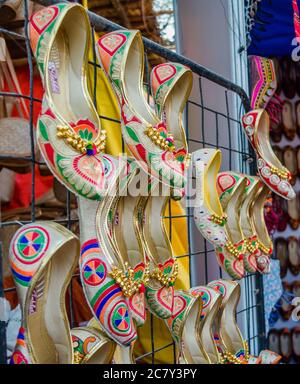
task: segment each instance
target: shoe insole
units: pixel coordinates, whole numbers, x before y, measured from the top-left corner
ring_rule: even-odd
[[[51,261],[51,274],[49,279],[48,292],[45,308],[45,320],[49,334],[54,342],[59,355],[59,364],[71,363],[71,350],[72,346],[71,342],[70,329],[65,306],[65,299],[68,286],[71,279],[74,266],[74,262],[76,262],[79,255],[76,254],[77,248],[74,243],[78,240],[75,239],[71,239],[61,246],[56,252]]]
[[[227,352],[234,354],[238,351],[244,348],[243,338],[237,324],[236,319],[236,309],[239,301],[240,295],[240,289],[239,285],[236,285],[226,302],[227,303],[223,303],[223,309],[218,314],[220,317],[218,321],[220,327],[219,330],[219,334],[223,344]]]
[[[299,202],[297,198],[290,200],[287,201],[288,213],[291,219],[295,220],[296,221],[300,221],[299,206]]]
[[[81,119],[89,119],[99,128],[99,119],[94,108],[87,90],[87,85],[83,76],[83,69],[82,64],[85,60],[86,38],[86,26],[83,18],[79,18],[70,10],[64,19],[63,23],[59,28],[50,51],[48,65],[48,71],[46,71],[46,80],[49,85],[49,91],[57,112],[61,116],[68,122],[75,122]]]
[[[145,121],[153,126],[159,122],[158,118],[155,116],[145,98],[143,87],[143,69],[144,71],[143,45],[138,36],[135,36],[133,41],[131,44],[126,61],[124,75],[124,92],[127,102],[141,118],[143,118]]]
[[[114,222],[113,229],[115,241],[117,245],[123,261],[127,261],[130,266],[135,266],[140,263],[144,261],[144,257],[142,248],[136,233],[137,229],[137,216],[136,207],[139,197],[125,196],[127,197],[121,197],[119,198],[115,212],[116,217]]]
[[[289,239],[288,244],[288,248],[289,262],[294,266],[299,266],[300,262],[299,243],[296,237],[293,239]]]
[[[211,211],[219,216],[222,216],[223,211],[218,194],[217,189],[216,182],[218,173],[220,169],[221,163],[221,152],[217,151],[212,159],[205,167],[203,182],[203,189],[204,197],[205,204]]]
[[[45,319],[45,309],[47,301],[47,291],[49,291],[49,279],[51,272],[51,266],[49,262],[49,265],[41,276],[33,290],[29,310],[27,316],[27,330],[35,362],[39,364],[54,364],[58,363],[58,353],[55,345],[47,330]]]
[[[285,130],[292,131],[296,130],[296,127],[294,123],[293,112],[292,105],[290,102],[286,101],[285,101],[282,108],[282,124]]]
[[[248,191],[245,198],[242,203],[241,208],[240,214],[241,220],[241,225],[244,236],[248,238],[252,237],[256,232],[251,212],[251,208],[255,202],[255,196],[256,196],[259,189],[259,184],[257,181]]]

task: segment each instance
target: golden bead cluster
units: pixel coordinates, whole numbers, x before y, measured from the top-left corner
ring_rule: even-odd
[[[249,253],[253,254],[257,251],[258,247],[258,243],[256,240],[255,245],[254,244],[253,246],[251,241],[247,239],[246,241],[246,245],[247,249],[249,252]]]
[[[210,220],[216,224],[221,225],[219,226],[224,226],[227,221],[227,214],[224,213],[223,215],[212,214],[210,217]]]
[[[87,152],[87,146],[93,144],[94,144],[97,153],[104,151],[106,143],[106,131],[101,129],[99,138],[92,143],[82,138],[70,128],[66,126],[58,126],[57,129],[57,137],[59,138],[66,139],[66,141],[71,147],[77,151],[83,153],[81,154],[86,154]]]
[[[171,152],[173,152],[175,151],[175,147],[172,143],[172,145],[170,145],[170,141],[163,137],[161,137],[159,131],[151,126],[149,126],[144,132],[151,140],[152,142],[158,146],[163,150],[167,150]],[[170,133],[169,136],[172,141],[173,139],[173,137]]]
[[[178,275],[178,264],[176,258],[174,263],[173,270],[171,274],[164,274],[164,272],[159,268],[158,267],[154,269],[154,270],[150,272],[150,277],[159,281],[162,285],[166,286],[170,286],[174,285]]]
[[[228,241],[225,246],[225,247],[229,253],[231,253],[234,257],[239,258],[239,257],[241,254],[235,246],[231,241]]]
[[[270,169],[272,173],[278,175],[280,178],[285,179],[289,179],[290,177],[289,172],[280,169],[272,166],[270,166]]]
[[[149,264],[146,264],[144,269],[143,278],[135,280],[134,277],[135,273],[134,268],[129,266],[128,262],[125,262],[125,271],[115,266],[112,267],[112,271],[109,274],[116,282],[120,287],[125,297],[132,297],[136,293],[144,289],[144,286],[148,284],[150,277],[150,273]]]

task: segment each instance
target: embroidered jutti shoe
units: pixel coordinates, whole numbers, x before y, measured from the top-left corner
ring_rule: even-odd
[[[109,362],[109,363],[118,364],[135,364],[134,353],[133,355],[134,343],[136,342],[132,342],[129,346],[125,346],[118,344],[114,344],[113,346],[113,350],[114,350],[112,358]],[[99,322],[94,318],[93,318],[88,322],[88,327],[94,329],[102,335],[102,331],[99,325]],[[107,358],[111,356],[110,351],[111,353],[111,349],[109,349],[107,354]],[[111,343],[109,346],[112,347]],[[110,342],[112,341],[109,338]]]
[[[73,353],[70,330],[65,304],[65,294],[78,260],[79,250],[79,241],[75,235],[60,225],[52,222],[44,222],[24,225],[16,232],[11,242],[9,257],[12,273],[15,283],[22,312],[22,322],[15,350],[12,356],[11,363],[18,364],[71,364],[73,360]]]
[[[195,172],[196,180],[196,198],[194,210],[194,220],[197,227],[205,239],[206,239],[214,245],[223,247],[228,242],[225,226],[227,220],[227,216],[224,212],[219,199],[217,188],[217,177],[221,164],[221,151],[214,149],[209,148],[205,149],[201,149],[193,153],[192,157],[192,161]]]
[[[221,356],[218,344],[214,333],[215,329],[215,321],[222,303],[222,295],[211,288],[204,286],[190,288],[189,292],[194,296],[200,296],[203,304],[201,314],[200,320],[196,328],[196,332],[193,336],[191,333],[188,340],[184,339],[185,343],[192,353],[192,362],[196,364],[217,364],[221,363]],[[195,346],[193,350],[189,346]]]
[[[74,350],[74,364],[108,364],[112,362],[112,361],[116,346],[115,342],[108,338],[98,329],[94,328],[90,326],[84,327],[78,327],[71,330],[73,350]]]
[[[254,149],[257,159],[258,173],[262,180],[272,191],[288,200],[295,198],[295,193],[289,181],[291,180],[291,175],[287,168],[285,168],[276,156],[272,149],[269,137],[270,121],[268,113],[262,109],[258,109],[250,112],[243,116],[242,120],[242,124],[249,141]]]
[[[152,194],[143,205],[143,209],[140,212],[140,219],[139,230],[141,234],[141,238],[146,254],[147,259],[149,263],[149,281],[146,287],[146,298],[148,309],[156,316],[163,319],[166,319],[172,316],[174,303],[174,285],[178,275],[178,264],[177,259],[173,257],[173,250],[165,227],[163,222],[163,218],[169,200],[169,196],[165,197],[155,195],[155,188],[159,188],[159,185],[152,179]]]
[[[199,295],[194,296],[185,291],[176,291],[174,297],[174,308],[172,316],[168,319],[165,322],[176,344],[177,349],[176,352],[176,362],[181,364],[194,363],[193,358],[194,352],[198,353],[199,346],[194,338],[198,324],[199,324],[202,307],[202,301]]]
[[[132,276],[134,286],[129,288],[128,297],[128,302],[132,317],[138,326],[143,325],[146,319],[146,312],[145,293],[146,287],[149,281],[149,264],[146,259],[146,255],[139,232],[139,216],[141,207],[141,196],[132,194],[131,187],[135,188],[139,183],[141,175],[137,163],[133,158],[128,161],[127,176],[120,182],[120,195],[111,203],[111,226],[108,230],[108,236],[116,250],[124,270],[129,277]],[[114,271],[116,278],[121,277],[117,269]]]
[[[250,211],[251,207],[254,203],[258,190],[260,186],[260,180],[261,179],[242,174],[235,173],[234,176],[236,179],[241,178],[246,178],[247,182],[242,199],[240,210],[240,225],[244,239],[245,243],[244,268],[245,267],[246,272],[253,273],[257,271],[257,257],[259,252],[258,249],[258,241],[257,236],[252,224],[252,219],[250,215]]]
[[[191,91],[193,83],[193,78],[192,71],[187,67],[178,63],[163,63],[154,67],[151,73],[151,77],[150,81],[156,112],[160,119],[165,125],[168,131],[173,139],[176,150],[174,153],[176,159],[185,167],[189,166],[190,156],[188,152],[188,146],[182,120],[182,115]]]
[[[240,214],[241,220],[241,228],[245,239],[246,245],[246,252],[248,257],[244,257],[244,263],[246,271],[250,272],[250,273],[258,271],[257,260],[260,252],[259,247],[258,237],[254,226],[252,214],[252,208],[255,203],[256,198],[261,184],[260,178],[248,175],[236,174],[241,177],[246,177],[247,183],[243,197]]]
[[[271,365],[275,364],[279,364],[282,358],[280,355],[270,350],[264,350],[260,352],[259,357],[261,359],[261,363],[259,364],[271,364]]]
[[[115,184],[120,168],[118,159],[104,153],[105,149],[106,133],[101,127],[100,119],[89,95],[87,85],[88,54],[91,42],[91,35],[88,17],[84,8],[77,4],[62,3],[43,8],[32,16],[30,20],[29,30],[31,46],[38,65],[45,92],[43,98],[42,110],[38,120],[37,131],[37,139],[39,147],[46,162],[53,175],[71,191],[80,196],[95,200],[99,200],[106,195],[111,185]]]
[[[144,51],[141,33],[139,31],[121,30],[106,34],[99,39],[96,46],[96,51],[106,74],[109,78],[119,102],[121,113],[121,123],[123,138],[131,154],[140,161],[140,166],[147,172],[167,185],[173,188],[183,188],[185,184],[185,155],[181,156],[174,144],[174,139],[169,133],[165,123],[153,112],[146,99],[143,88]],[[175,67],[169,67],[167,72],[163,69],[157,71],[158,80],[166,85],[167,80],[172,77],[177,70]],[[164,91],[168,87],[163,86]]]
[[[106,196],[101,203],[83,198],[78,198],[79,208],[81,248],[81,255],[79,263],[82,285],[87,301],[94,316],[98,321],[102,330],[112,339],[118,343],[125,346],[129,345],[135,340],[137,336],[129,306],[128,299],[132,294],[129,290],[133,289],[134,281],[133,276],[127,276],[128,271],[124,268],[117,251],[110,243],[107,233],[109,226],[111,207],[111,196]],[[88,220],[82,220],[86,216]]]
[[[217,179],[217,189],[222,207],[224,212],[227,216],[227,220],[224,226],[228,240],[224,246],[216,246],[215,250],[219,264],[233,279],[241,279],[244,275],[245,271],[244,264],[244,259],[246,252],[246,243],[240,225],[240,211],[243,195],[247,182],[245,178],[240,178],[231,172],[223,172],[218,174]]]
[[[216,332],[220,341],[220,346],[222,350],[222,363],[242,364],[247,363],[249,356],[247,343],[243,338],[236,321],[236,311],[240,296],[240,285],[234,281],[221,279],[209,283],[208,286],[222,295],[222,303],[218,313],[216,323],[217,325]]]

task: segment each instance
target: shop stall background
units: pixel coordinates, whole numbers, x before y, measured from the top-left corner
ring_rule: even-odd
[[[149,93],[149,75],[153,59],[161,61],[176,61],[190,66],[194,74],[194,87],[185,112],[185,125],[190,152],[203,147],[221,148],[223,156],[222,170],[231,170],[254,174],[255,160],[249,148],[240,123],[240,119],[244,112],[249,110],[249,100],[243,88],[215,73],[217,71],[239,83],[247,68],[244,60],[238,56],[235,39],[224,20],[224,8],[217,6],[215,10],[211,8],[216,1],[179,1],[175,3],[177,31],[181,39],[178,44],[181,55],[149,40],[144,40],[146,54],[145,83]],[[218,266],[214,252],[210,244],[206,242],[195,228],[191,210],[183,201],[182,208],[176,203],[170,203],[164,217],[174,249],[180,265],[181,277],[175,288],[186,288],[200,284],[204,285],[214,279],[228,277]],[[7,39],[19,39],[26,51],[26,67],[28,71],[28,91],[20,94],[1,89],[0,96],[17,98],[26,100],[28,104],[30,129],[28,136],[32,147],[31,170],[28,181],[31,192],[31,205],[27,211],[28,218],[19,220],[13,217],[5,220],[1,211],[1,232],[9,229],[13,231],[22,224],[35,221],[38,217],[41,204],[36,194],[38,166],[43,166],[43,161],[35,156],[34,150],[34,123],[35,115],[41,104],[41,95],[36,95],[36,76],[34,63],[27,34],[29,1],[23,0],[25,35],[0,27],[0,33]],[[261,275],[249,274],[241,281],[242,289],[242,298],[238,309],[237,317],[245,338],[249,342],[250,353],[257,354],[265,345],[264,308]],[[141,336],[135,352],[137,362],[174,362],[175,346],[170,337],[162,337],[161,322],[149,314],[147,324],[138,331]],[[101,122],[107,126],[108,136],[118,134],[119,124],[115,109],[105,106],[104,91],[112,97],[93,54],[90,61],[92,93],[101,118]],[[77,233],[77,225],[76,204],[70,191],[62,190],[65,197],[60,217],[54,219]],[[78,274],[74,274],[68,296],[70,325],[76,327],[82,304],[76,295],[80,294],[80,282]],[[90,12],[93,29],[100,33],[121,28],[108,20]],[[217,18],[218,23],[206,24],[205,28],[215,28],[216,37],[215,44],[210,43],[212,36],[207,30],[196,31],[199,26],[204,28],[198,17],[208,20]],[[6,361],[5,350],[6,322],[0,322],[0,346],[1,362]],[[14,287],[5,288],[0,274],[0,297],[15,295]],[[230,18],[242,9],[236,9],[235,0],[227,1],[226,14]],[[5,264],[7,257],[7,244],[3,245],[3,239],[1,239],[2,250],[1,261]],[[178,236],[178,228],[186,233],[187,242],[181,245]],[[40,4],[48,6],[60,1],[40,0]],[[196,37],[197,50],[188,37],[191,34]],[[192,15],[198,19],[197,23],[187,22]],[[240,72],[231,72],[232,68],[239,68]],[[126,1],[120,1],[126,11]],[[186,57],[190,57],[196,61],[190,61]],[[204,67],[196,63],[204,63]],[[237,55],[239,63],[235,62]],[[184,12],[188,12],[187,18]]]

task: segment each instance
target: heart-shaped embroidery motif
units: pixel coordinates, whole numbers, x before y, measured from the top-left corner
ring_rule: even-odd
[[[55,5],[51,7],[47,7],[41,10],[34,14],[31,20],[31,24],[37,31],[40,34],[45,30],[56,17],[58,14],[58,9]]]
[[[179,314],[185,310],[187,304],[185,299],[183,297],[179,296],[175,296],[174,299],[174,305],[172,317],[174,318],[178,316]]]
[[[116,51],[123,45],[126,40],[125,36],[126,35],[114,33],[116,34],[112,34],[105,36],[101,39],[100,39],[98,43],[101,48],[111,56],[113,56]]]
[[[174,300],[174,287],[163,287],[157,291],[157,299],[160,304],[169,311],[172,312],[173,312]]]
[[[169,64],[164,64],[159,66],[154,69],[155,75],[159,83],[160,84],[161,84],[165,82],[171,78],[176,73],[176,69],[173,65]]]
[[[145,303],[145,296],[143,292],[142,293],[138,293],[134,295],[130,298],[129,303],[130,308],[134,314],[135,315],[143,322],[144,322],[146,318]]]
[[[228,174],[223,174],[219,176],[218,175],[217,182],[218,186],[221,190],[223,192],[229,189],[234,185],[236,181],[234,177]]]

